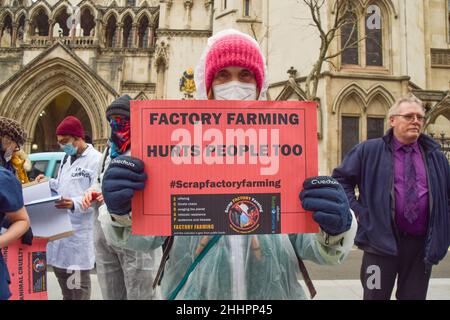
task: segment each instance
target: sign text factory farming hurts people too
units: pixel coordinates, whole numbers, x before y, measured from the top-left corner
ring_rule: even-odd
[[[305,178],[317,174],[317,149],[316,104],[307,102],[219,101],[214,100],[198,101],[133,101],[131,111],[132,141],[132,155],[143,160],[149,177],[144,191],[137,193],[133,200],[133,234],[162,235],[179,234],[183,229],[183,234],[233,234],[307,232],[316,230],[316,226],[300,206],[298,199],[298,193]]]

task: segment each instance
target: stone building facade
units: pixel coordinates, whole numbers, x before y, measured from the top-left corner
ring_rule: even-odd
[[[270,100],[306,100],[305,87],[306,76],[317,59],[320,42],[319,34],[311,25],[310,11],[301,1],[290,0],[61,0],[0,0],[0,115],[12,117],[24,124],[29,136],[26,147],[29,152],[57,150],[54,134],[57,123],[70,114],[81,118],[96,147],[104,148],[109,132],[104,113],[109,103],[119,95],[127,94],[136,99],[182,99],[187,96],[180,90],[180,79],[185,71],[194,68],[209,36],[230,26],[248,33],[260,43],[266,58],[270,83],[269,96]],[[450,0],[353,0],[355,8],[355,36],[360,40],[357,45],[335,57],[331,63],[324,64],[318,87],[319,170],[321,174],[329,174],[353,145],[366,139],[380,136],[388,127],[387,110],[397,98],[411,91],[425,101],[428,109],[427,131],[439,135],[443,133],[450,137]],[[324,26],[330,25],[335,17],[331,0],[321,10]],[[345,30],[339,30],[329,52],[339,52],[345,37]],[[367,21],[376,12],[379,26],[375,31],[367,27]]]

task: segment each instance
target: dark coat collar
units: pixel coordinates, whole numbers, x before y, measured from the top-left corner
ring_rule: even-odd
[[[419,135],[418,142],[420,146],[421,146],[426,153],[428,153],[440,148],[440,145],[433,139],[427,135],[423,133]],[[393,128],[390,128],[386,133],[384,137],[382,138],[391,150],[392,152],[393,148],[392,149],[393,141]]]

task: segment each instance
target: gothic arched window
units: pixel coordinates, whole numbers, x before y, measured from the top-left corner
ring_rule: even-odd
[[[48,16],[45,11],[44,9],[40,8],[38,12],[34,17],[31,24],[32,30],[31,34],[37,36],[48,36],[49,29],[49,25]]]
[[[340,129],[339,131],[341,148],[340,149],[341,161],[349,151],[357,144],[368,139],[372,139],[382,137],[387,127],[386,115],[389,108],[389,104],[387,100],[383,95],[378,93],[371,99],[368,105],[363,101],[364,97],[351,91],[341,102],[339,110],[340,120]]]
[[[383,51],[382,14],[381,9],[377,6],[372,4],[367,8],[366,13],[366,22],[365,27],[366,41],[366,65],[371,66],[383,66]]]
[[[117,23],[116,19],[114,15],[111,15],[107,21],[106,32],[105,36],[106,42],[106,47],[115,47],[116,45],[116,33]]]
[[[24,38],[25,24],[25,15],[23,14],[19,19],[18,27],[17,32],[17,40],[18,44],[22,43]]]
[[[58,25],[56,26],[58,26],[61,32],[61,36],[69,36],[70,30],[68,24],[68,20],[70,17],[68,13],[67,12],[67,8],[63,8],[56,14],[55,23],[55,27],[57,22]],[[58,32],[58,30],[54,30],[54,33]]]
[[[95,26],[95,22],[94,17],[89,8],[85,7],[86,8],[83,8],[81,13],[80,20],[81,27],[83,30],[83,36],[92,36],[94,31]]]
[[[12,36],[13,32],[12,25],[12,19],[11,17],[8,13],[4,18],[2,22],[3,23],[3,27],[0,31],[1,31],[0,35],[1,39],[1,44],[0,42],[1,47],[11,47],[12,43]]]
[[[344,21],[340,28],[340,35],[341,65],[356,65],[362,67],[382,67],[390,64],[384,61],[389,58],[385,45],[386,39],[389,35],[388,30],[385,29],[389,24],[389,11],[382,1],[371,1],[364,7],[359,6],[359,2],[355,1],[350,4],[344,16]]]
[[[148,40],[149,34],[149,22],[147,16],[145,16],[140,20],[139,24],[139,28],[138,32],[139,38],[138,47],[141,48],[148,48],[149,46]]]
[[[358,31],[358,19],[356,14],[352,12],[347,12],[346,14],[345,21],[341,28],[341,47],[345,49],[342,53],[342,64],[359,65],[359,47],[358,38],[359,40]]]
[[[130,48],[132,47],[133,40],[132,27],[132,18],[128,15],[127,15],[123,23],[123,47]]]

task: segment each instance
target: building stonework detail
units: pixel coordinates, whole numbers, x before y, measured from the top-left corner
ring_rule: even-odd
[[[219,31],[232,27],[247,33],[259,42],[267,62],[269,88],[268,97],[272,100],[307,100],[307,77],[318,56],[321,38],[307,21],[311,18],[302,1],[226,1],[194,0],[136,0],[133,7],[128,7],[126,0],[68,0],[16,1],[2,0],[0,6],[0,114],[22,121],[28,132],[27,151],[43,151],[54,146],[53,125],[69,114],[80,117],[98,148],[104,148],[109,134],[109,127],[104,115],[107,106],[120,95],[128,94],[135,99],[185,99],[186,95],[179,83],[184,71],[194,69],[208,38]],[[358,33],[365,36],[354,46],[324,63],[317,87],[319,146],[319,174],[328,174],[339,164],[349,145],[378,135],[389,128],[387,110],[396,99],[408,93],[413,93],[425,102],[428,114],[426,129],[429,133],[450,135],[450,38],[447,1],[431,0],[427,7],[422,0],[350,0],[354,2]],[[378,23],[379,29],[367,29],[365,21],[370,15],[369,6],[377,5]],[[348,34],[343,30],[330,44],[330,54],[339,52]],[[336,15],[331,5],[324,5],[322,17],[331,24]]]

